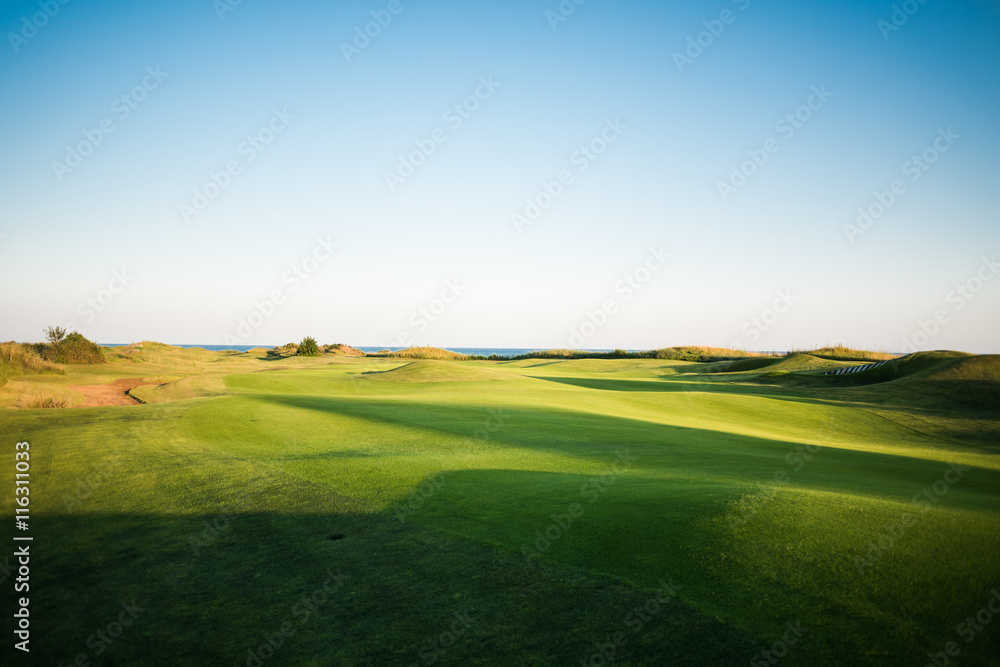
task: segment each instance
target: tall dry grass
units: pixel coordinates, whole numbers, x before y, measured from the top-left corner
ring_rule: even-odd
[[[856,349],[847,347],[841,344],[836,344],[812,350],[790,350],[786,356],[793,356],[797,354],[806,354],[824,359],[846,361],[881,361],[895,358],[899,355],[883,350]]]
[[[56,364],[42,358],[32,347],[13,342],[0,343],[0,386],[4,386],[11,378],[27,373],[51,373],[64,374],[65,370]]]
[[[71,402],[66,398],[49,395],[41,393],[32,393],[23,397],[20,402],[20,407],[28,409],[41,408],[68,408]]]

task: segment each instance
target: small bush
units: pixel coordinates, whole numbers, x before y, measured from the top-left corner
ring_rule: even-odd
[[[43,408],[69,408],[69,400],[65,398],[54,397],[54,396],[36,393],[24,397],[21,402],[21,407],[30,409]]]
[[[72,332],[56,343],[38,343],[33,346],[38,355],[51,362],[62,363],[103,363],[107,361],[102,347],[86,338],[77,332]]]
[[[318,345],[315,339],[311,337],[305,337],[299,345],[297,353],[298,356],[318,356],[320,352]]]

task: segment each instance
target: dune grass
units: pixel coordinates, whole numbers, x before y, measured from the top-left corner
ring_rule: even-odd
[[[414,359],[451,360],[463,360],[468,358],[467,356],[456,352],[434,347],[412,347],[392,352],[388,352],[372,353],[366,356],[374,357],[391,358]]]
[[[26,373],[45,373],[64,374],[64,369],[60,366],[41,357],[32,346],[24,345],[14,342],[0,343],[0,387],[5,386],[11,377],[17,377]]]
[[[65,397],[56,396],[44,393],[32,393],[24,396],[21,400],[20,407],[28,409],[45,408],[66,408],[70,406],[70,401]]]
[[[885,364],[885,373],[847,385],[821,371],[845,364],[811,356],[705,363],[674,359],[527,359],[498,362],[333,357],[273,359],[260,352],[229,354],[145,344],[99,368],[68,365],[65,376],[26,376],[0,391],[9,406],[27,392],[124,377],[159,377],[170,381],[134,390],[148,405],[70,410],[3,410],[2,431],[32,444],[32,533],[46,554],[33,572],[37,660],[69,665],[78,653],[97,658],[87,639],[132,600],[144,610],[100,658],[123,664],[256,664],[253,653],[286,622],[292,632],[263,664],[595,664],[612,641],[615,665],[711,665],[752,663],[795,622],[808,629],[780,664],[922,664],[949,641],[960,641],[962,665],[995,665],[1000,632],[990,624],[966,644],[955,626],[984,607],[1000,580],[1000,422],[995,405],[981,399],[1000,382],[1000,358],[928,352]]]
[[[885,351],[861,349],[855,349],[838,344],[811,350],[794,350],[788,352],[788,356],[803,354],[830,360],[853,361],[879,361],[893,359],[901,355]]]

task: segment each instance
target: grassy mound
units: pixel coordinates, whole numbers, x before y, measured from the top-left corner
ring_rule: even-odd
[[[916,352],[878,366],[844,375],[829,375],[813,372],[826,370],[828,362],[809,355],[798,355],[768,367],[767,371],[758,377],[761,384],[777,383],[788,387],[839,388],[856,392],[863,391],[880,401],[890,400],[894,402],[905,398],[927,409],[939,410],[946,406],[953,411],[969,411],[973,414],[995,411],[1000,402],[1000,355],[973,356],[966,353],[950,351]],[[841,368],[846,362],[837,362]]]
[[[701,371],[707,373],[738,373],[756,371],[773,365],[779,363],[779,359],[767,357],[758,357],[717,363]]]
[[[804,353],[799,353],[784,357],[758,357],[714,364],[701,371],[705,373],[737,373],[768,378],[783,377],[793,373],[815,372],[830,370],[848,365],[842,362],[835,362]]]
[[[366,356],[396,358],[434,360],[463,360],[468,357],[462,354],[439,348],[431,347],[413,347],[395,352],[370,354]]]
[[[834,345],[812,350],[793,350],[788,353],[788,357],[803,354],[824,359],[843,361],[879,361],[896,358],[898,356],[889,352],[849,348],[842,345]]]
[[[1000,355],[969,356],[963,353],[944,351],[915,353],[897,362],[892,362],[885,367],[895,366],[894,377],[890,378],[891,385],[901,391],[911,391],[918,392],[928,399],[934,398],[939,405],[995,413],[1000,402]],[[882,369],[875,369],[870,373],[874,373]]]
[[[366,374],[359,376],[366,379],[387,382],[410,383],[494,381],[511,379],[512,376],[479,368],[475,368],[434,360],[419,360],[391,370]]]
[[[943,381],[969,381],[1000,382],[1000,355],[982,355],[980,356],[967,356],[949,357],[955,361],[948,364],[942,364],[931,371],[927,378],[928,380]],[[942,355],[959,355],[963,353],[938,353]]]
[[[823,371],[841,367],[845,364],[831,364],[829,360],[809,354],[796,354],[782,359],[768,368],[769,372],[792,372]]]
[[[323,345],[321,349],[326,354],[330,354],[347,356],[358,357],[365,356],[364,352],[345,344],[338,343],[338,344]]]
[[[753,358],[770,358],[759,353],[727,348],[719,348],[699,346],[678,346],[653,350],[648,352],[639,353],[638,356],[660,359],[700,362],[706,362],[734,360]]]
[[[954,365],[957,361],[974,358],[966,353],[945,351],[930,351],[914,353],[894,359],[883,365],[842,376],[833,376],[828,379],[835,382],[852,385],[861,384],[870,384],[904,380],[926,379],[928,375],[942,371]]]

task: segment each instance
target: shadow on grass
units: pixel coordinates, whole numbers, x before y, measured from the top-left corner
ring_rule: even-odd
[[[605,379],[564,377],[539,377],[535,379],[602,391],[629,392],[660,392],[673,393],[700,392],[762,397],[778,400],[819,405],[852,405],[862,408],[873,408],[924,416],[973,418],[996,420],[1000,414],[1000,384],[991,381],[969,380],[945,381],[903,378],[901,382],[868,383],[850,380],[850,376],[825,376],[790,374],[783,379],[750,376],[740,383],[710,379],[699,380],[689,377],[678,379],[671,377],[649,380]]]
[[[70,664],[81,652],[96,664],[135,665],[260,665],[246,653],[265,646],[265,664],[296,665],[427,664],[462,665],[579,664],[617,632],[628,632],[628,641],[615,649],[620,663],[696,665],[744,663],[758,649],[760,641],[676,599],[665,605],[636,633],[624,622],[655,595],[616,579],[558,563],[526,564],[521,554],[380,515],[327,514],[319,507],[312,513],[239,513],[180,516],[95,514],[75,516],[45,515],[33,547],[31,627],[33,664]],[[116,626],[124,609],[135,613],[124,628]],[[269,638],[279,645],[267,651]],[[456,632],[442,644],[441,635]]]
[[[456,439],[455,450],[441,449],[441,455],[474,455],[478,445],[488,457],[495,448],[525,449],[584,458],[599,465],[609,465],[618,451],[627,450],[636,457],[635,470],[683,470],[692,476],[767,484],[772,482],[776,473],[802,469],[794,481],[806,487],[908,502],[916,491],[940,477],[947,463],[915,456],[843,448],[832,444],[815,449],[808,460],[801,458],[802,444],[711,430],[653,423],[641,420],[553,408],[502,408],[503,422],[480,444],[472,437],[494,414],[479,406],[376,399],[372,397],[358,400],[336,397],[281,394],[243,398],[309,411],[333,413],[421,430],[437,436],[449,436]],[[1000,472],[972,465],[983,485],[1000,484]],[[968,492],[977,498],[978,482],[955,490],[956,495]],[[332,458],[325,452],[302,454],[303,458]],[[822,441],[822,431],[815,434]]]

